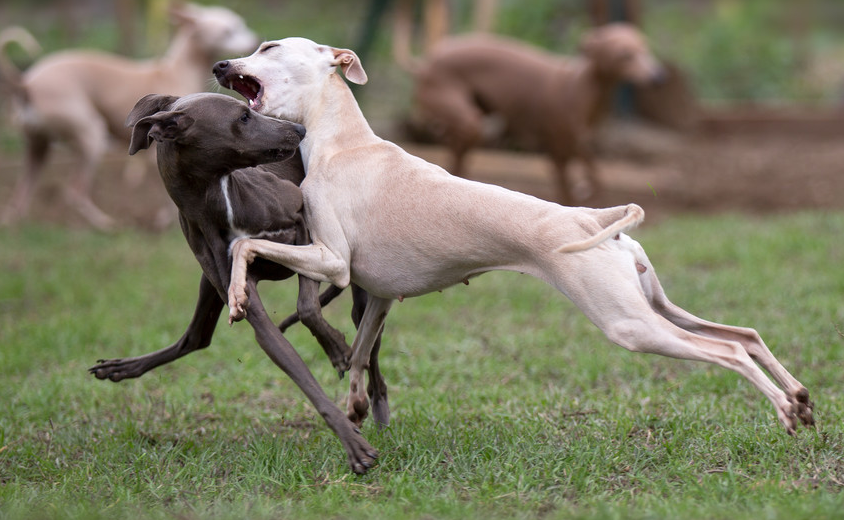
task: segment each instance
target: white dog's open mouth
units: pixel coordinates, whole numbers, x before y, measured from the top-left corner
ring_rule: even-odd
[[[261,100],[263,92],[263,88],[260,82],[253,77],[236,74],[233,74],[226,78],[229,84],[224,86],[236,91],[243,96],[247,100],[250,107],[254,110],[258,110],[261,105]]]

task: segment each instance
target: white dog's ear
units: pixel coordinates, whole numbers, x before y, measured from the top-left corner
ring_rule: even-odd
[[[334,54],[334,61],[332,65],[340,67],[347,80],[358,85],[362,85],[366,83],[368,79],[359,59],[355,53],[348,49],[331,48]]]

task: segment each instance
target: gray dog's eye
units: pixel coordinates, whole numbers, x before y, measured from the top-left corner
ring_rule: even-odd
[[[241,115],[240,120],[243,123],[245,123],[249,121],[249,120],[251,116],[249,111],[245,112]]]

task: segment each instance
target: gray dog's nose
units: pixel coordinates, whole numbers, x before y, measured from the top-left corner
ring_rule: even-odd
[[[299,136],[301,140],[305,137],[306,131],[305,127],[303,125],[294,123],[294,130]]]

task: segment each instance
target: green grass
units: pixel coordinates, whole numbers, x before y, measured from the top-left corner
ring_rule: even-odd
[[[608,518],[836,518],[844,508],[844,439],[842,381],[844,310],[844,214],[809,213],[791,216],[678,218],[633,233],[647,249],[672,300],[705,318],[756,327],[783,364],[812,391],[820,428],[790,439],[779,426],[770,403],[738,375],[711,366],[630,353],[612,345],[563,297],[530,277],[494,272],[444,292],[395,304],[388,321],[382,357],[394,419],[385,433],[366,423],[363,434],[381,451],[378,464],[363,478],[349,473],[342,448],[297,388],[260,351],[247,324],[220,325],[213,346],[134,380],[117,384],[95,380],[85,370],[99,358],[141,354],[170,344],[182,333],[193,307],[200,271],[177,230],[161,236],[128,231],[112,236],[40,226],[0,234],[0,518]],[[340,405],[347,390],[307,331],[298,325],[288,335],[329,395]],[[264,301],[280,320],[294,305],[296,283],[262,284]],[[347,294],[325,312],[351,339]]]

